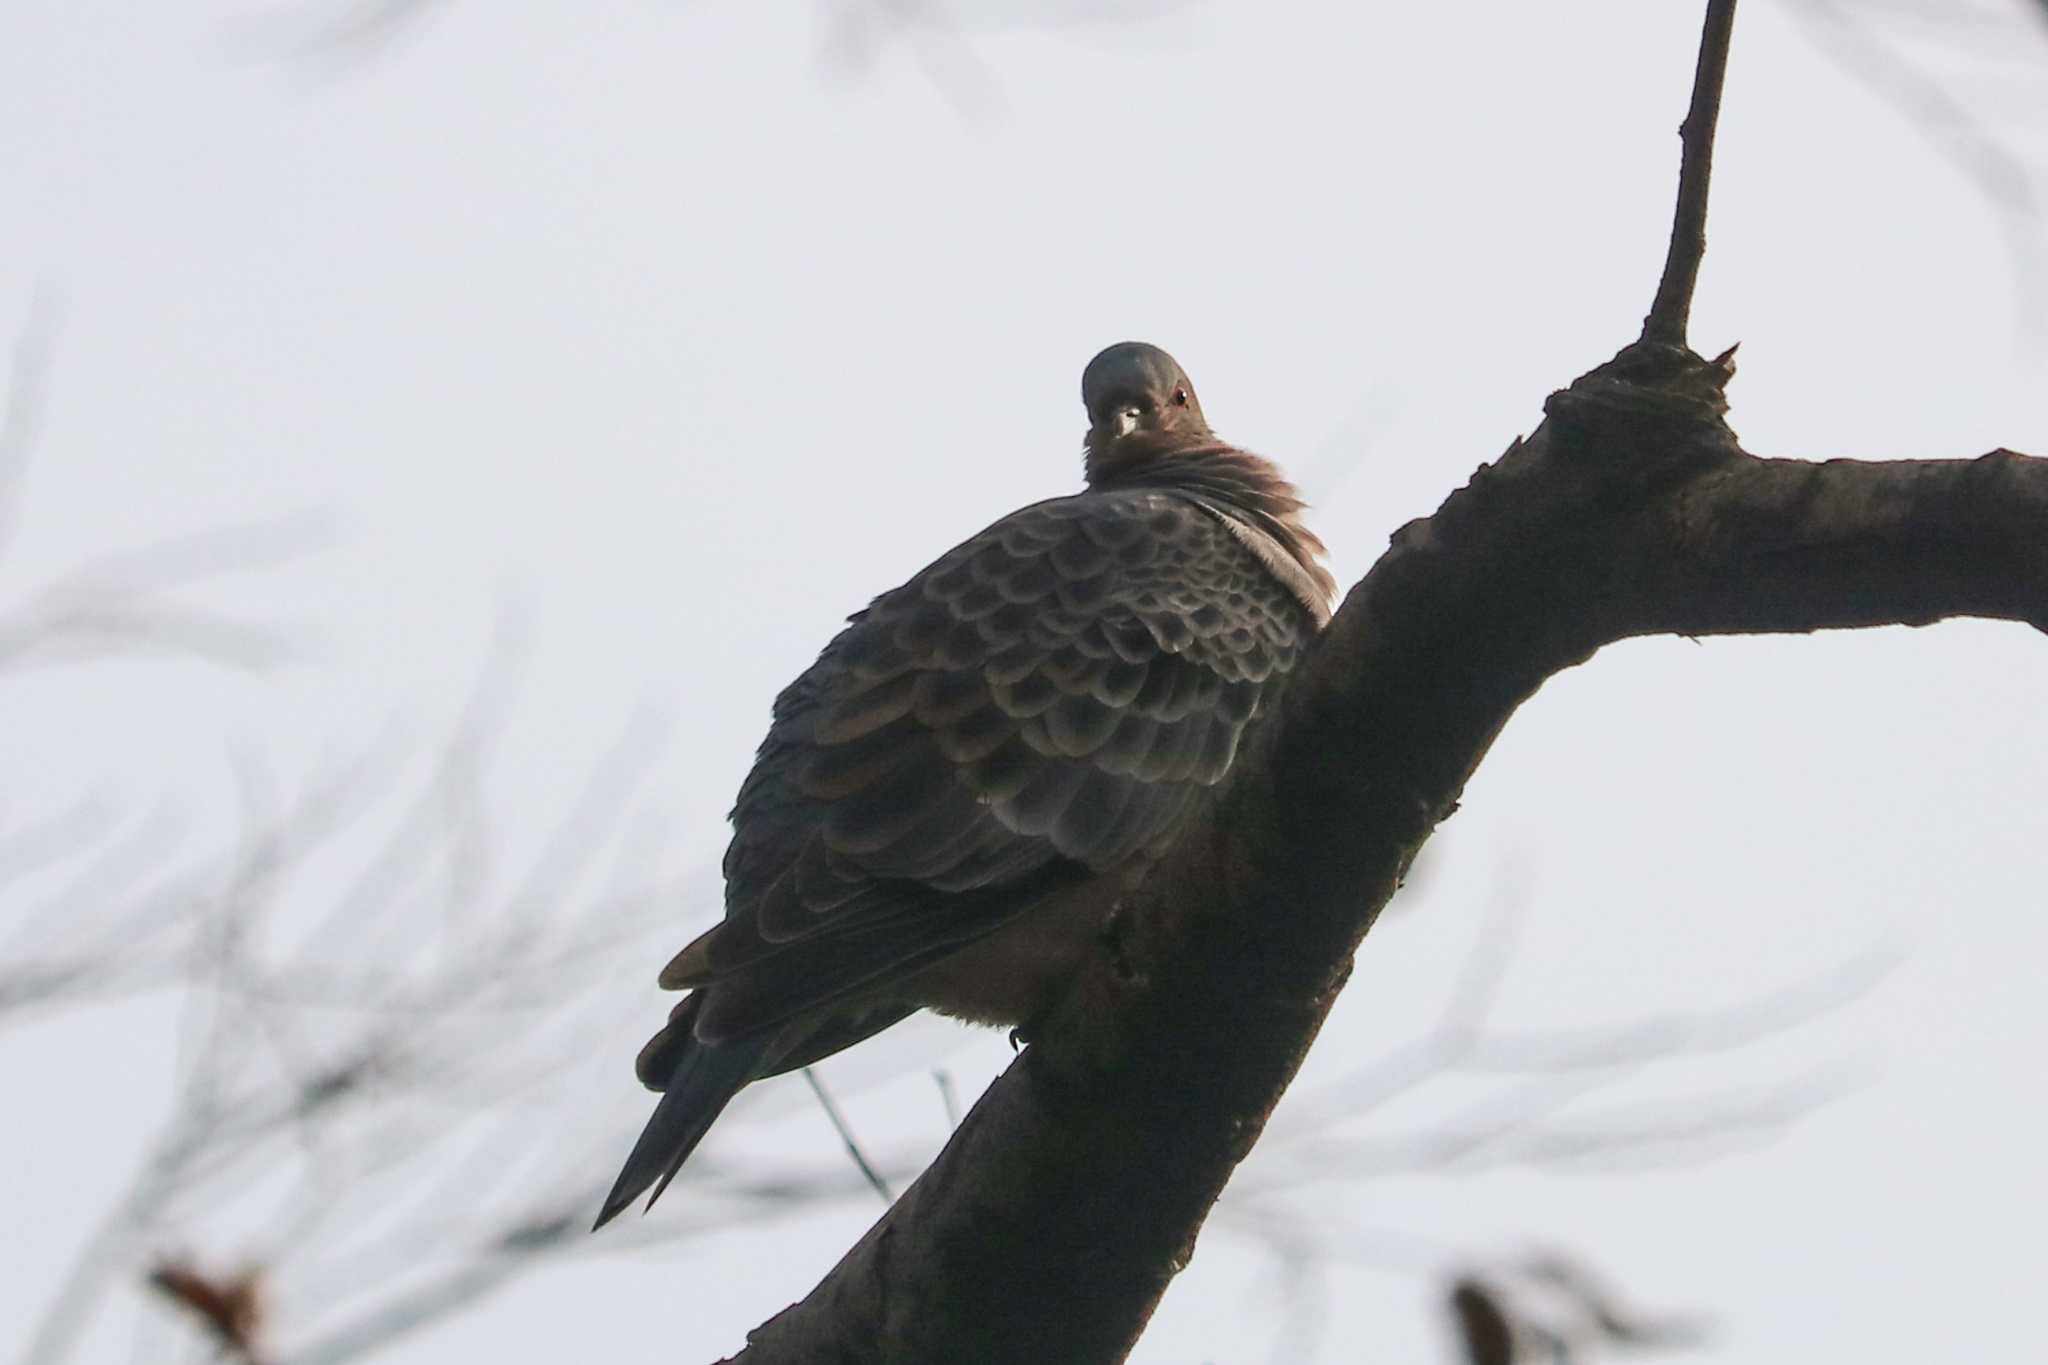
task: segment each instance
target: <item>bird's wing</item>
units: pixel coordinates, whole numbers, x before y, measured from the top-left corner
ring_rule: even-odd
[[[716,985],[694,1027],[706,1041],[758,1031],[943,956],[1071,885],[1164,848],[1202,794],[1228,771],[1245,727],[1316,630],[1315,620],[1214,505],[1162,489],[1092,492],[1029,506],[990,527],[860,613],[777,702],[773,726],[739,795],[726,862],[727,918],[668,965],[662,983],[673,988]]]

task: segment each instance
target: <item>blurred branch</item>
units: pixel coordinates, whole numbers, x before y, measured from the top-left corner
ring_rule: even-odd
[[[312,542],[309,517],[204,532],[91,563],[29,593],[24,601],[0,613],[0,670],[63,651],[91,653],[111,647],[151,647],[237,668],[261,668],[288,657],[283,635],[273,627],[253,625],[164,599],[165,588],[202,576],[266,567],[305,553]],[[0,557],[5,555],[19,511],[24,482],[48,389],[55,311],[47,291],[38,291],[12,349],[4,407],[0,412]]]
[[[192,1314],[214,1341],[220,1356],[247,1365],[263,1365],[258,1343],[263,1319],[260,1277],[251,1272],[224,1279],[210,1278],[187,1265],[165,1260],[149,1273],[148,1283],[163,1296]]]
[[[1529,879],[1518,858],[1508,858],[1493,878],[1499,889],[1479,923],[1441,1013],[1423,1036],[1291,1101],[1269,1128],[1258,1160],[1242,1170],[1221,1199],[1214,1218],[1233,1233],[1252,1238],[1271,1254],[1286,1295],[1285,1329],[1274,1349],[1274,1360],[1303,1359],[1325,1306],[1300,1266],[1311,1232],[1315,1255],[1406,1277],[1450,1275],[1452,1305],[1471,1361],[1551,1360],[1581,1349],[1512,1308],[1497,1286],[1442,1269],[1465,1255],[1452,1245],[1408,1230],[1348,1228],[1327,1193],[1296,1197],[1330,1181],[1377,1181],[1436,1173],[1462,1175],[1509,1166],[1607,1170],[1703,1159],[1740,1140],[1768,1140],[1839,1095],[1854,1078],[1834,1063],[1741,1092],[1695,1085],[1664,1101],[1592,1113],[1575,1113],[1585,1098],[1678,1059],[1768,1045],[1846,1008],[1875,990],[1898,961],[1896,953],[1867,952],[1826,971],[1707,1010],[1619,1021],[1607,1026],[1544,1033],[1488,1023],[1516,953],[1529,898]],[[1382,1111],[1431,1089],[1486,1085],[1483,1098],[1405,1133],[1391,1128]]]
[[[838,5],[832,34],[826,42],[827,59],[843,69],[863,71],[874,65],[886,43],[908,49],[925,78],[959,117],[986,117],[1002,113],[1006,107],[998,80],[961,29],[960,19],[938,0],[854,0]]]
[[[1687,1319],[1650,1317],[1623,1306],[1611,1288],[1575,1259],[1555,1252],[1483,1272],[1467,1271],[1453,1276],[1445,1298],[1467,1365],[1515,1365],[1519,1362],[1575,1362],[1588,1360],[1604,1346],[1624,1347],[1634,1351],[1683,1348],[1699,1344],[1706,1336],[1700,1323]]]
[[[1798,0],[1792,11],[1821,33],[1814,46],[1838,67],[1903,114],[1977,186],[2000,228],[2014,280],[2014,296],[2024,301],[2017,311],[2018,326],[2037,343],[2042,337],[2043,302],[2048,296],[2048,260],[2043,254],[2041,209],[2033,172],[1996,131],[1923,62],[1926,31],[1945,26],[1956,41],[1983,37],[1983,27],[1965,23],[1966,16],[1943,4],[1918,7],[1923,40],[1912,44],[1889,42],[1880,28],[1886,16],[1866,5],[1847,7],[1835,0]],[[2009,33],[2000,32],[1980,42],[1976,55],[1980,62],[2010,52]],[[2048,11],[2048,0],[2019,0],[2024,9],[2038,18]],[[2048,46],[2029,54],[2031,63],[2048,66]]]
[[[280,627],[253,625],[166,599],[168,590],[208,578],[279,567],[319,549],[331,539],[336,519],[320,511],[201,531],[109,555],[80,566],[40,588],[0,620],[0,669],[41,655],[114,646],[151,646],[236,668],[257,669],[288,660],[294,653]]]
[[[38,595],[25,610],[0,621],[0,670],[54,654],[95,655],[113,648],[148,647],[228,667],[253,670],[272,666],[291,657],[282,635],[274,629],[237,622],[216,615],[154,600],[145,590],[117,586],[103,590],[53,590]]]
[[[844,1199],[916,1169],[911,1159],[871,1160],[827,1095],[819,1097],[860,1167],[773,1175],[702,1163],[691,1217],[645,1225],[599,1247],[582,1236],[602,1160],[619,1136],[591,1091],[614,1095],[613,1077],[580,1064],[617,1037],[634,996],[615,990],[672,918],[680,880],[648,864],[638,830],[670,824],[645,798],[645,780],[662,759],[661,728],[650,712],[630,724],[519,868],[500,868],[478,823],[502,692],[499,658],[441,751],[402,764],[384,747],[299,797],[282,800],[258,767],[241,763],[244,836],[221,865],[192,874],[153,961],[157,980],[188,988],[174,1109],[45,1311],[23,1360],[40,1365],[69,1359],[112,1295],[148,1287],[242,1365],[351,1361],[486,1296],[549,1258],[695,1236]],[[118,887],[161,852],[129,831],[90,839],[80,813],[60,812],[0,843],[0,862],[84,867],[37,915],[52,928],[0,949],[0,977],[27,1003],[17,956],[27,942],[60,968],[45,999],[68,989],[111,989],[94,965],[113,954],[106,928],[130,917],[79,915],[72,894],[93,874]],[[242,1266],[230,1277],[201,1267]]]
[[[39,289],[32,298],[28,317],[15,337],[8,365],[4,408],[0,408],[0,557],[10,542],[26,470],[45,401],[56,322],[56,310],[48,289]]]
[[[601,1162],[585,1159],[614,1134],[564,1125],[588,1103],[572,1095],[623,971],[675,900],[634,856],[598,876],[607,848],[623,848],[638,786],[661,752],[644,722],[628,729],[517,875],[498,869],[475,830],[501,692],[482,685],[447,743],[398,776],[387,745],[296,799],[282,800],[257,768],[242,765],[246,835],[197,911],[184,976],[204,984],[191,1003],[175,1111],[45,1322],[27,1360],[62,1361],[111,1293],[146,1282],[244,1365],[333,1365],[372,1356],[400,1337],[470,1307],[557,1256],[613,1253],[795,1213],[869,1189],[885,1195],[923,1163],[918,1153],[873,1158],[827,1092],[817,1096],[854,1164],[803,1171],[692,1164],[696,1193],[684,1217],[640,1224],[602,1245],[581,1236]],[[1549,1036],[1486,1024],[1514,956],[1527,885],[1512,875],[1481,925],[1428,1046],[1383,1068],[1366,1068],[1316,1096],[1300,1131],[1275,1132],[1279,1152],[1338,1119],[1364,1119],[1426,1071],[1584,1082],[1703,1047],[1761,1040],[1853,998],[1881,975],[1867,964],[1762,994],[1728,1009]],[[1328,1216],[1303,1217],[1260,1198],[1290,1185],[1249,1173],[1226,1201],[1225,1222],[1271,1250],[1288,1305],[1274,1359],[1295,1359],[1313,1347],[1325,1316],[1323,1266],[1362,1251]],[[1486,1160],[1588,1160],[1602,1144],[1634,1145],[1626,1116],[1565,1131],[1543,1124],[1434,1134],[1439,1152],[1400,1147],[1397,1161],[1340,1161],[1346,1151],[1394,1151],[1352,1141],[1300,1156],[1341,1178],[1472,1162],[1490,1142]],[[33,857],[83,818],[60,811],[0,850]],[[1642,1142],[1681,1140],[1650,1114]],[[249,1307],[228,1315],[238,1286],[249,1287]],[[1502,1113],[1535,1113],[1516,1091]],[[461,875],[427,875],[453,858]]]
[[[416,25],[435,4],[437,0],[357,0],[341,9],[320,40],[322,46],[328,49],[382,47],[403,36]]]
[[[8,891],[15,930],[0,940],[0,1025],[22,1016],[25,1010],[102,1000],[136,991],[174,987],[184,982],[190,934],[220,914],[222,898],[237,893],[225,868],[183,864],[170,851],[179,824],[165,814],[140,822],[129,832],[101,816],[98,829],[68,816],[15,835],[15,843],[29,845],[31,855],[0,863],[0,891]],[[309,846],[330,833],[337,811],[362,794],[367,772],[355,767],[314,792],[264,836],[284,846]],[[38,879],[69,867],[78,870],[41,896],[32,895]],[[97,802],[81,808],[98,813]]]
[[[1775,1041],[1864,999],[1899,964],[1898,953],[1872,949],[1806,978],[1755,992],[1718,1008],[1621,1020],[1610,1025],[1553,1032],[1516,1029],[1487,1023],[1518,944],[1527,905],[1526,877],[1509,862],[1495,880],[1503,887],[1480,924],[1444,1008],[1426,1033],[1291,1101],[1265,1136],[1261,1160],[1234,1180],[1231,1194],[1254,1197],[1316,1180],[1374,1178],[1455,1168],[1582,1161],[1625,1154],[1671,1158],[1704,1153],[1715,1140],[1778,1131],[1838,1096],[1847,1082],[1838,1064],[1757,1091],[1691,1090],[1665,1108],[1586,1118],[1562,1127],[1556,1117],[1593,1094],[1634,1079],[1651,1066]],[[1507,1082],[1481,1100],[1406,1135],[1361,1133],[1359,1122],[1434,1085],[1461,1081]]]
[[[865,76],[893,49],[906,52],[926,82],[959,118],[1001,117],[1007,107],[1000,81],[973,41],[978,33],[1014,29],[1071,33],[1154,24],[1190,9],[1189,0],[1040,0],[1028,6],[999,6],[955,0],[813,0],[812,9],[819,15],[821,63],[829,69]],[[431,15],[451,7],[442,0],[312,0],[284,24],[290,35],[279,44],[297,58],[354,64],[380,58],[419,33]]]

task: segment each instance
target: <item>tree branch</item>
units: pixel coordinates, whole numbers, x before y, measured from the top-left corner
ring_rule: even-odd
[[[1709,0],[1688,115],[1681,126],[1682,156],[1679,187],[1664,271],[1641,337],[1644,342],[1684,348],[1691,304],[1705,245],[1705,227],[1713,151],[1737,0]]]
[[[1030,1047],[971,1111],[942,1155],[807,1298],[756,1329],[737,1361],[1116,1361],[1130,1350],[1238,1162],[1250,1151],[1347,977],[1356,947],[1509,718],[1548,679],[1614,641],[1647,634],[1798,632],[1973,616],[2048,624],[2048,463],[2000,450],[1975,461],[1809,462],[1759,459],[1742,450],[1723,419],[1731,357],[1704,362],[1684,347],[1685,323],[1701,254],[1710,151],[1734,0],[1710,0],[1668,266],[1641,340],[1548,400],[1545,421],[1425,519],[1410,523],[1353,591],[1240,763],[1212,818],[1187,836],[1106,929],[1104,948]]]
[[[1116,1360],[1126,1353],[1315,1036],[1364,934],[1507,720],[1545,680],[1614,641],[1647,634],[1799,632],[1970,616],[2048,624],[2048,462],[2001,450],[1976,460],[1808,463],[1747,455],[1720,418],[1728,365],[1691,359],[1647,374],[1645,352],[1634,347],[1550,399],[1545,422],[1426,519],[1411,523],[1348,598],[1218,810],[1111,926],[1115,938],[1063,1011],[975,1107],[941,1157],[807,1299],[757,1329],[742,1360],[880,1360],[903,1361]]]

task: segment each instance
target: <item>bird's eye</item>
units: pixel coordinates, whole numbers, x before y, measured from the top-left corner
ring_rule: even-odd
[[[1172,400],[1176,405],[1186,407],[1190,401],[1188,390],[1183,386],[1177,386],[1172,395]]]

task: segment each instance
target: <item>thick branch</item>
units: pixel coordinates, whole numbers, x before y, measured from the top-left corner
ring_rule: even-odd
[[[1801,631],[1974,616],[2048,623],[2048,462],[2001,451],[1974,461],[1813,464],[1743,453],[1719,416],[1728,367],[1686,358],[1681,369],[1646,375],[1641,347],[1552,396],[1544,423],[1425,520],[1411,523],[1349,597],[1210,825],[1183,844],[1127,911],[1067,1009],[974,1108],[942,1156],[808,1298],[757,1330],[745,1361],[882,1360],[901,1361],[1102,1361],[1122,1358],[1191,1249],[1205,1215],[1297,1068],[1346,975],[1355,947],[1508,718],[1549,677],[1615,640],[1651,633]]]

